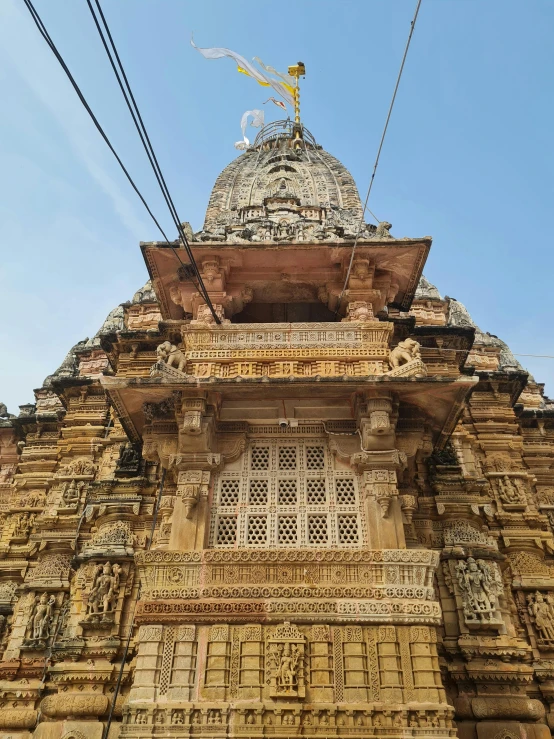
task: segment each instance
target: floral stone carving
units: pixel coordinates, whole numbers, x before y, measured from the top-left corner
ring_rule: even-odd
[[[306,640],[296,626],[285,621],[281,626],[277,627],[267,642],[268,648],[266,662],[266,672],[269,683],[271,696],[283,698],[305,698],[305,687],[304,664],[305,644]]]

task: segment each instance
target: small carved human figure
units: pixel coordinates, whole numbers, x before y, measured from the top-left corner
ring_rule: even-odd
[[[499,477],[497,481],[499,495],[502,501],[507,504],[524,504],[526,500],[525,494],[521,480],[511,478],[507,476]]]
[[[128,442],[121,446],[119,456],[117,461],[116,470],[121,473],[129,473],[138,472],[140,461],[140,455],[130,442]]]
[[[36,597],[27,623],[26,632],[26,638],[29,640],[43,640],[47,638],[49,634],[52,617],[53,607],[55,603],[55,595],[49,597],[47,593],[43,593],[40,597]]]
[[[395,369],[415,359],[421,359],[420,348],[419,342],[409,338],[399,342],[397,346],[390,352],[389,360],[392,368]]]
[[[157,352],[158,360],[164,362],[171,367],[176,367],[179,371],[184,372],[186,364],[186,360],[182,351],[168,341],[165,341],[157,347]]]
[[[146,724],[147,720],[147,715],[145,711],[137,711],[137,713],[135,719],[135,723],[138,724]]]
[[[299,656],[299,651],[295,644],[291,648],[291,643],[286,643],[282,652],[278,669],[277,682],[284,690],[290,690],[296,683],[296,672]]]
[[[172,713],[171,723],[174,725],[180,725],[184,724],[184,721],[183,712],[178,710],[174,710]]]
[[[72,504],[79,500],[80,494],[84,486],[84,482],[78,482],[74,479],[69,483],[65,483],[63,488],[62,495],[63,502],[67,504]]]
[[[541,593],[537,591],[534,596],[528,596],[529,605],[528,610],[535,623],[537,629],[544,640],[554,640],[554,612],[551,604],[547,602]]]
[[[33,517],[32,519],[29,513],[22,513],[17,517],[13,533],[15,537],[27,538],[29,534],[32,527]]]
[[[131,443],[127,443],[122,449],[120,453],[119,462],[120,466],[127,465],[136,464],[138,461],[138,454]]]
[[[115,606],[119,592],[119,582],[121,569],[118,564],[112,565],[108,562],[97,568],[87,605],[87,613],[89,617],[95,617],[102,613],[104,620],[109,620],[108,614],[115,610]]]

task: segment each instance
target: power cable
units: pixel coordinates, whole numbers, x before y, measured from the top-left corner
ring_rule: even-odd
[[[385,124],[378,149],[375,162],[358,227],[354,242],[347,272],[343,288],[339,296],[337,307],[335,311],[335,318],[340,310],[340,304],[346,290],[352,267],[356,248],[364,221],[365,213],[368,208],[368,203],[380,158],[381,153],[395,101],[408,52],[422,0],[418,0],[414,16],[411,25],[401,64],[394,89]]]
[[[134,622],[137,605],[140,598],[141,590],[141,583],[139,583],[130,618],[130,623],[126,642],[119,669],[118,676],[111,703],[107,721],[102,733],[102,739],[107,739],[112,722],[118,696],[120,691],[123,675],[125,665],[135,624]],[[153,517],[149,539],[146,544],[146,551],[150,550],[153,541],[157,518],[164,488],[166,473],[166,469],[163,467],[161,476],[159,489],[153,512]]]
[[[106,144],[114,156],[126,177],[166,242],[171,248],[181,264],[184,276],[189,277],[191,268],[194,274],[199,274],[195,263],[190,265],[183,263],[168,237],[132,178],[92,110],[59,51],[53,41],[31,0],[23,0],[39,31],[64,71],[80,100]],[[220,323],[219,318],[215,317],[216,321]],[[211,307],[211,302],[207,303]]]
[[[101,7],[99,0],[95,0],[96,6],[109,41],[109,46],[94,9],[91,0],[86,1],[116,78],[158,183],[162,193],[198,281],[199,289],[211,312],[216,322],[220,323],[203,282],[168,187],[164,177],[139,109],[114,41],[108,24]],[[183,264],[176,250],[172,247],[174,253]]]
[[[48,33],[39,15],[30,0],[24,0],[25,4],[31,15],[39,31],[45,40],[66,74],[79,98],[105,142],[115,158],[155,224],[165,240],[169,243],[169,239],[165,233],[146,202],[112,145],[109,139],[89,106],[80,89]]]

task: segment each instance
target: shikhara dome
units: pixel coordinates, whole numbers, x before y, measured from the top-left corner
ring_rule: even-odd
[[[218,177],[211,193],[203,230],[197,237],[204,241],[251,240],[256,241],[279,240],[307,240],[311,237],[321,240],[335,238],[355,238],[362,216],[362,206],[354,178],[343,164],[317,144],[311,133],[289,121],[280,121],[264,127],[251,147],[229,164]],[[368,237],[373,234],[375,227],[364,225],[362,236]]]

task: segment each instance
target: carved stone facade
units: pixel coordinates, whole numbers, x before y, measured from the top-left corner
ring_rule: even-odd
[[[498,739],[549,739],[554,711],[554,407],[501,340],[478,330],[462,304],[443,297],[421,275],[431,239],[394,239],[389,222],[364,227],[349,269],[361,204],[350,174],[303,130],[300,140],[288,124],[263,131],[256,144],[223,171],[214,188],[203,231],[192,237],[192,247],[220,324],[215,319],[165,243],[141,245],[152,281],[111,313],[95,338],[77,344],[16,418],[0,404],[0,731],[14,739],[101,739],[110,724],[109,737],[350,737]]]

